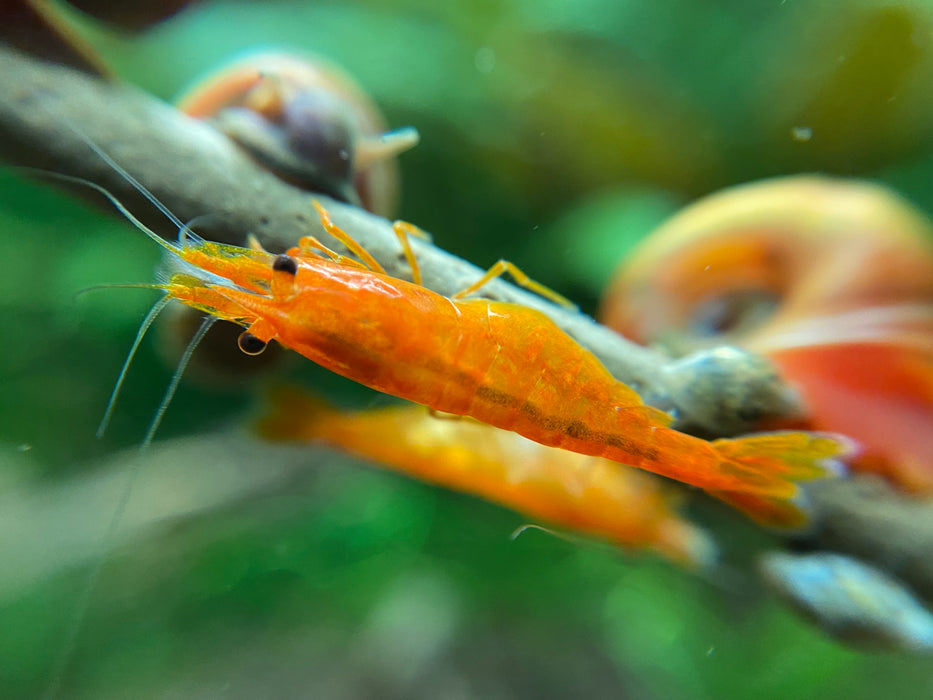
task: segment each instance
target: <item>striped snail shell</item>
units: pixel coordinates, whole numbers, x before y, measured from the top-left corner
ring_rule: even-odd
[[[345,72],[319,58],[281,53],[254,53],[241,58],[213,73],[186,92],[177,101],[179,109],[196,118],[209,119],[259,161],[293,184],[358,205],[383,216],[391,216],[397,204],[399,179],[395,156],[419,143],[419,134],[412,126],[387,132],[385,121],[372,101]]]

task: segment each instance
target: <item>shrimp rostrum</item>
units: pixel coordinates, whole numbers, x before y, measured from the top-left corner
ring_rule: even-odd
[[[344,258],[311,237],[303,238],[299,245],[282,255],[204,241],[190,235],[179,245],[158,241],[186,264],[160,286],[170,298],[247,328],[239,339],[242,351],[256,354],[272,339],[326,368],[369,387],[450,414],[466,416],[520,434],[536,442],[644,469],[705,489],[770,525],[800,525],[800,518],[775,505],[795,499],[798,481],[819,478],[838,470],[836,459],[849,455],[852,443],[839,436],[801,432],[772,433],[710,442],[671,429],[671,416],[645,404],[635,391],[615,379],[598,360],[539,311],[517,304],[464,297],[510,266],[504,262],[462,293],[447,298],[416,283],[389,276],[350,236],[333,224],[324,208],[316,204],[326,229],[358,254],[363,263]],[[406,245],[414,280],[419,280],[416,261]],[[398,222],[396,232],[403,241],[411,226]]]

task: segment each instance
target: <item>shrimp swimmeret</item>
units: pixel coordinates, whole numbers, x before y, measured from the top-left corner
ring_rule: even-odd
[[[520,434],[536,442],[645,469],[729,498],[759,520],[786,525],[771,507],[756,517],[754,511],[760,498],[772,504],[794,498],[799,491],[795,482],[828,476],[837,470],[836,459],[849,456],[853,445],[841,436],[801,432],[772,433],[710,442],[673,430],[670,415],[644,404],[635,391],[613,378],[598,360],[539,311],[517,304],[464,297],[507,268],[518,278],[522,274],[504,262],[467,289],[449,298],[415,283],[391,277],[349,236],[332,223],[327,212],[317,203],[325,229],[349,246],[364,263],[347,260],[308,236],[286,254],[276,255],[260,250],[203,241],[191,235],[177,245],[149,235],[187,264],[164,283],[154,286],[187,305],[246,327],[239,343],[242,351],[256,355],[273,339],[322,366],[366,386],[450,414],[466,416]],[[395,228],[403,242],[411,226],[399,222]],[[416,262],[406,247],[415,280],[420,280]]]

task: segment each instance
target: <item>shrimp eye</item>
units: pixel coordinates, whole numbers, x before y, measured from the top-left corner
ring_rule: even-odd
[[[694,309],[690,319],[690,329],[697,337],[708,338],[723,334],[748,332],[771,316],[776,311],[780,298],[772,292],[764,290],[738,290],[721,295],[708,298],[699,303]]]
[[[245,331],[238,337],[238,346],[242,352],[248,355],[258,355],[262,353],[267,346],[266,342],[253,335],[249,331]]]
[[[273,264],[273,270],[279,272],[285,272],[292,276],[297,275],[298,268],[296,260],[292,257],[286,254],[282,254],[275,257]]]

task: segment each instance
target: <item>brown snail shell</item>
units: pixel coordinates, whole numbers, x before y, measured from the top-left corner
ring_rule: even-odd
[[[383,216],[392,216],[398,199],[398,173],[395,156],[417,144],[419,135],[412,127],[387,132],[385,121],[372,101],[345,72],[321,59],[281,53],[254,53],[231,63],[200,82],[177,100],[179,109],[194,117],[214,120],[218,127],[261,162],[295,184],[363,207]]]

